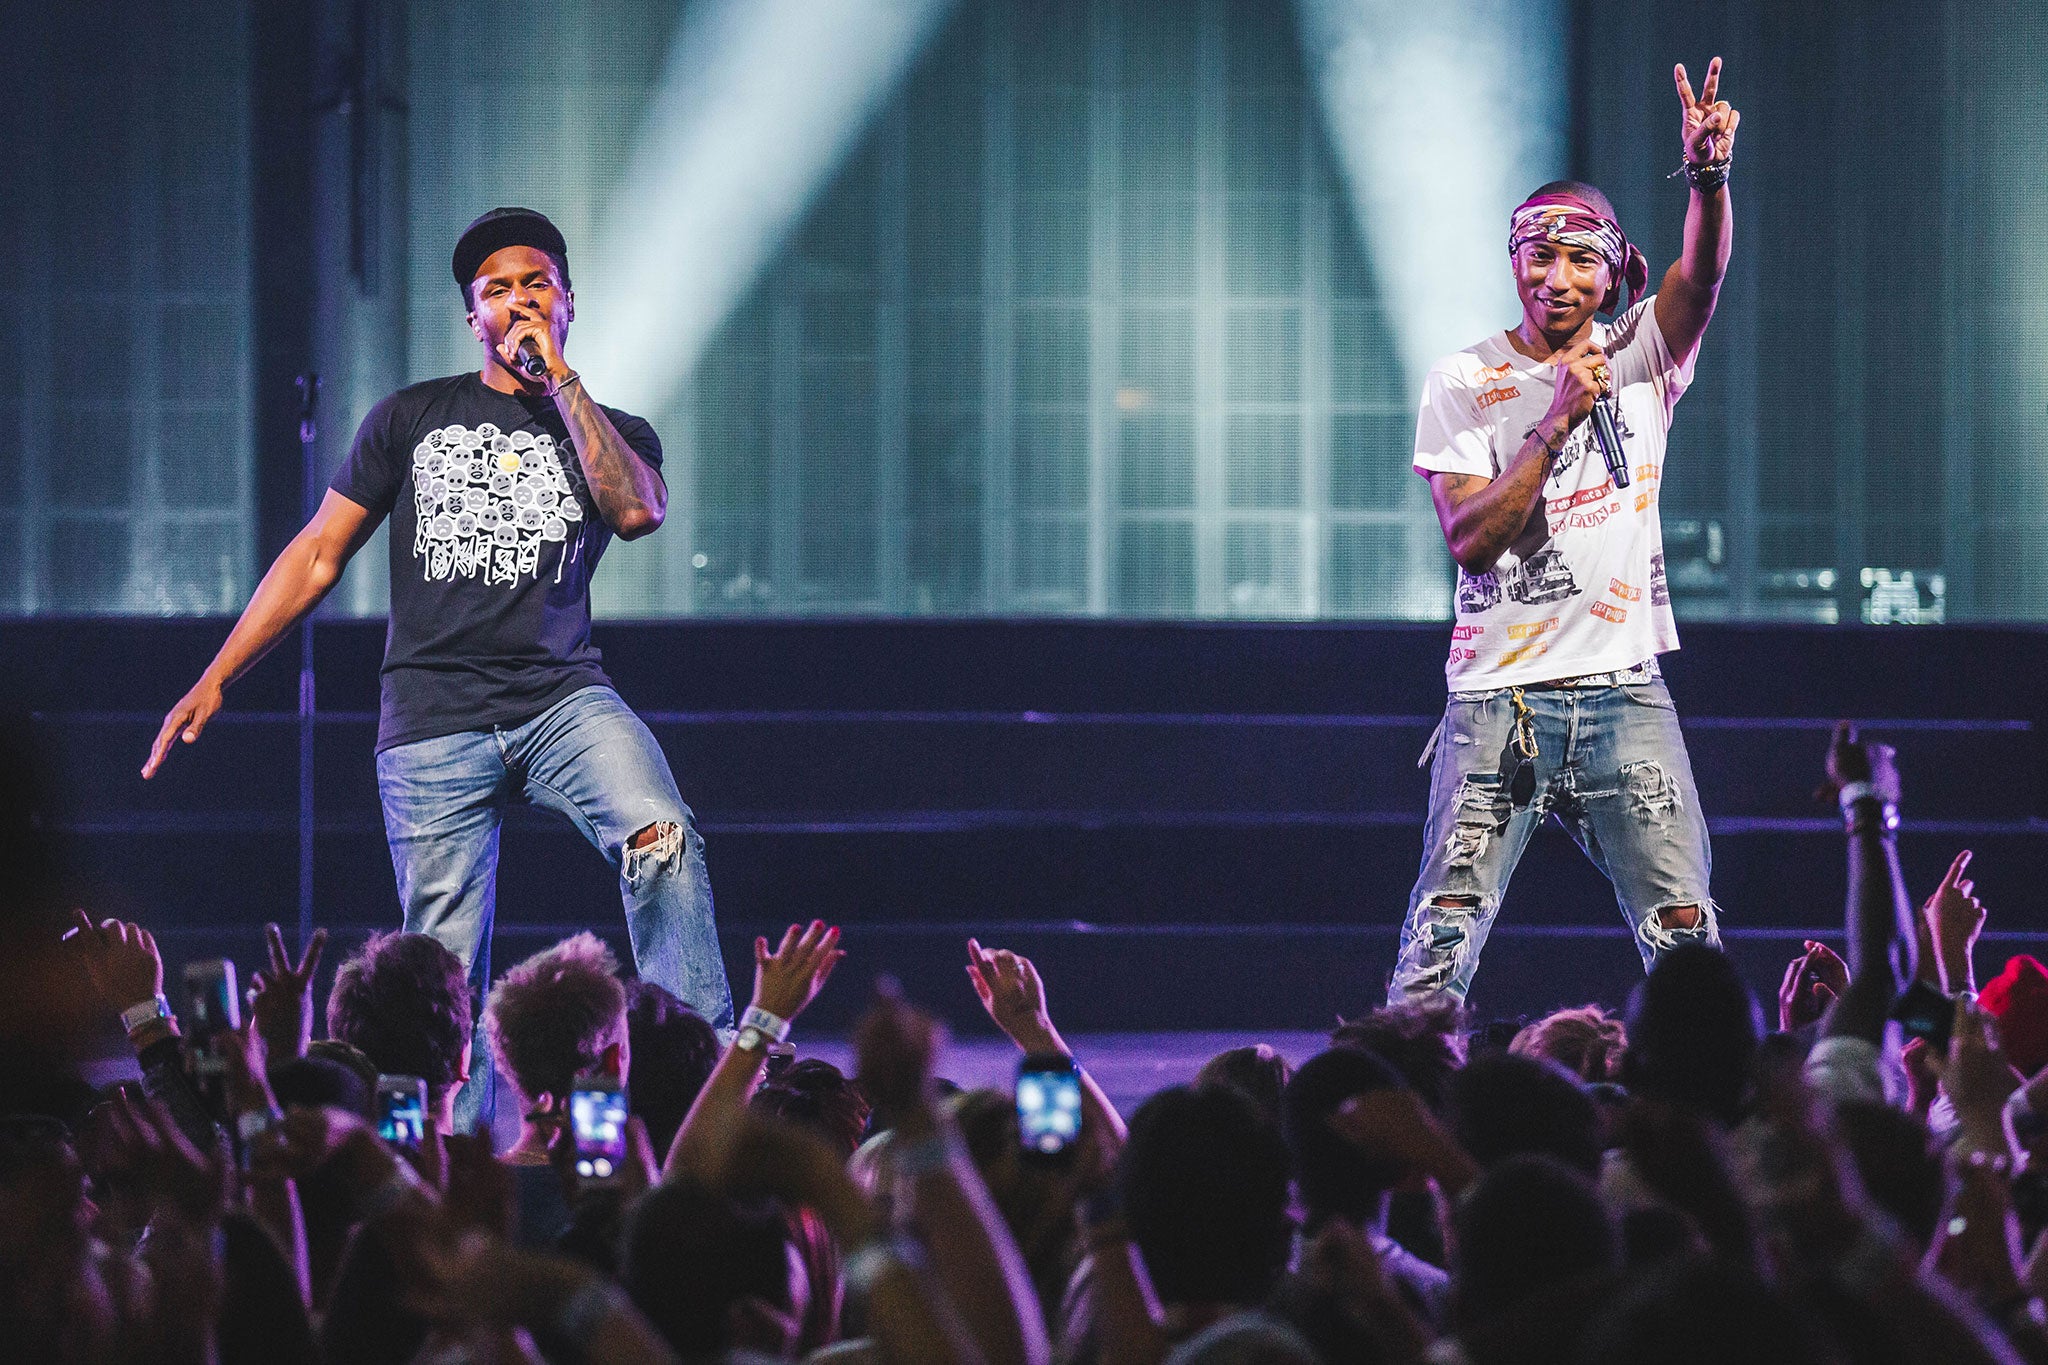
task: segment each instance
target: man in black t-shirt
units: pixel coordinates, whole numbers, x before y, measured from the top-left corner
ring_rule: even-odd
[[[501,207],[471,223],[454,250],[454,271],[472,330],[485,350],[482,370],[411,385],[373,407],[315,516],[273,564],[212,664],[166,717],[142,773],[153,777],[176,737],[192,744],[222,704],[224,690],[316,607],[382,518],[390,516],[390,612],[375,765],[406,929],[433,934],[464,960],[479,991],[487,987],[499,830],[504,808],[518,800],[561,811],[618,869],[639,974],[667,988],[722,1030],[732,1026],[730,994],[719,951],[701,841],[655,738],[612,688],[590,637],[589,581],[612,535],[631,540],[659,528],[667,507],[659,438],[644,419],[596,403],[561,353],[574,310],[562,235],[537,211]],[[458,1124],[489,1107],[489,1063],[458,1103]]]

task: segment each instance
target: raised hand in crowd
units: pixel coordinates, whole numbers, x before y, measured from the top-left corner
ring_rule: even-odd
[[[1985,1362],[2010,1359],[1965,1308],[1955,1288],[1915,1260],[1889,1220],[1876,1210],[1851,1155],[1832,1129],[1828,1109],[1792,1065],[1760,1071],[1758,1113],[1744,1186],[1760,1218],[1775,1269],[1783,1279],[1824,1283],[1842,1302],[1830,1310],[1858,1320],[1859,1328],[1893,1344],[1898,1359]]]
[[[1074,1057],[1050,1016],[1044,985],[1031,959],[1005,949],[988,950],[970,937],[966,970],[979,1000],[993,1022],[1025,1053]],[[1106,1171],[1128,1135],[1124,1120],[1086,1067],[1078,1067],[1084,1110],[1084,1123],[1097,1161]]]
[[[1823,792],[1829,799],[1849,798],[1843,812],[1848,831],[1848,887],[1846,911],[1849,979],[1822,1021],[1822,1035],[1858,1038],[1874,1045],[1882,1038],[1887,1015],[1900,988],[1915,975],[1918,938],[1900,870],[1895,833],[1901,784],[1892,747],[1861,738],[1853,725],[1845,721],[1836,725],[1826,758]]]
[[[1947,1056],[1935,1058],[1933,1064],[1956,1112],[1958,1124],[1956,1148],[1984,1152],[2011,1161],[2003,1115],[2006,1102],[2024,1082],[1998,1044],[1995,1027],[1989,1016],[1969,998],[1956,1000]]]
[[[1434,1343],[1434,1335],[1409,1304],[1388,1274],[1376,1248],[1363,1230],[1347,1219],[1329,1218],[1301,1248],[1298,1279],[1281,1291],[1296,1300],[1285,1305],[1293,1322],[1317,1322],[1325,1327],[1317,1342],[1326,1360],[1345,1359],[1412,1361],[1424,1359]]]
[[[772,952],[765,938],[757,938],[754,947],[756,974],[751,1006],[787,1022],[793,1022],[815,999],[846,953],[838,947],[840,932],[836,926],[830,927],[815,919],[807,926],[790,925]]]
[[[174,1215],[192,1226],[204,1228],[216,1224],[230,1205],[233,1190],[231,1170],[219,1153],[192,1142],[174,1120],[167,1106],[152,1097],[137,1095],[128,1087],[119,1088],[106,1112],[109,1165],[128,1174],[143,1193],[153,1216]]]
[[[1939,987],[1949,995],[1977,991],[1973,952],[1988,915],[1985,907],[1976,896],[1974,882],[1965,877],[1973,857],[1971,849],[1959,852],[1938,887],[1921,907],[1920,918],[1927,928],[1926,941],[1934,953]]]
[[[1791,1032],[1817,1022],[1825,1012],[1846,990],[1850,977],[1848,966],[1833,949],[1820,942],[1808,940],[1803,943],[1803,952],[1789,962],[1778,990],[1779,1026],[1782,1031]]]
[[[96,925],[84,909],[73,909],[74,924],[65,938],[74,943],[88,974],[106,1004],[118,1013],[163,995],[164,977],[162,960],[154,936],[140,925],[109,918]]]
[[[312,1038],[315,1007],[313,997],[315,977],[328,936],[326,928],[315,929],[296,963],[285,946],[278,924],[265,924],[267,967],[253,974],[250,986],[250,1012],[273,1058],[303,1057]]]
[[[752,999],[739,1027],[679,1127],[661,1166],[662,1179],[721,1164],[720,1148],[734,1139],[738,1117],[761,1080],[772,1046],[786,1042],[790,1027],[820,992],[846,953],[838,947],[839,930],[814,919],[808,926],[790,925],[772,952],[764,936],[754,941],[755,977]]]
[[[859,1080],[879,1119],[893,1129],[890,1163],[896,1182],[893,1209],[929,1251],[936,1278],[958,1311],[979,1351],[993,1365],[1039,1365],[1051,1357],[1043,1313],[1023,1258],[973,1164],[948,1113],[937,1103],[932,1081],[936,1059],[946,1040],[943,1024],[905,1000],[893,981],[884,978],[854,1034]]]
[[[847,1174],[844,1161],[817,1136],[763,1115],[742,1111],[735,1121],[733,1140],[722,1149],[719,1164],[701,1173],[709,1186],[739,1194],[767,1194],[791,1208],[806,1208],[818,1214],[842,1252],[848,1286],[865,1295],[867,1325],[885,1360],[913,1365],[978,1365],[986,1358],[932,1269],[933,1258],[916,1242],[893,1233],[886,1218]],[[932,1215],[942,1223],[950,1211],[938,1208]]]

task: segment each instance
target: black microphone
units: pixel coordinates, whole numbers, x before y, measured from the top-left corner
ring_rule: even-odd
[[[530,379],[537,380],[545,379],[547,372],[546,363],[532,339],[528,338],[520,343],[516,353],[516,357],[519,367]]]
[[[1615,489],[1623,489],[1630,485],[1630,477],[1626,457],[1618,430],[1615,401],[1611,394],[1603,393],[1595,400],[1590,416],[1595,436]]]

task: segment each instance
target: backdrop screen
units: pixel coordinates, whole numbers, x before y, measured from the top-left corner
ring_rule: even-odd
[[[1724,94],[1741,108],[1735,260],[1672,437],[1661,506],[1672,595],[1681,617],[1839,622],[2048,619],[2048,271],[2048,184],[2032,171],[2048,154],[2048,11],[2031,5],[1726,4],[1695,16],[1614,0],[1498,0],[1424,8],[1381,0],[836,0],[819,6],[679,0],[420,0],[383,7],[388,85],[375,152],[389,172],[381,281],[323,266],[319,291],[385,321],[329,378],[321,459],[331,469],[368,404],[390,387],[477,364],[446,263],[454,235],[484,207],[523,202],[551,214],[569,238],[579,309],[568,352],[598,398],[646,415],[664,438],[672,511],[660,534],[612,549],[595,591],[607,616],[974,615],[1418,620],[1449,615],[1453,570],[1411,453],[1420,376],[1433,356],[1516,320],[1504,249],[1505,210],[1541,180],[1572,173],[1603,185],[1659,275],[1683,236],[1672,62],[1727,58]],[[163,0],[170,22],[139,33],[117,4],[42,7],[22,30],[40,52],[12,109],[0,202],[23,249],[24,363],[0,367],[20,436],[0,444],[0,612],[233,613],[259,577],[257,460],[297,453],[258,426],[256,327],[268,283],[248,228],[260,206],[251,91],[265,66],[254,4]],[[360,557],[334,607],[374,615],[385,604],[380,546]],[[1869,119],[1868,90],[1913,88],[1913,118]]]

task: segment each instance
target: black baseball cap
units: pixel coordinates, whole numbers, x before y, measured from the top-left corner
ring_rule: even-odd
[[[497,207],[481,215],[468,226],[457,241],[453,255],[453,274],[466,304],[469,300],[469,287],[483,264],[492,254],[508,246],[527,246],[543,251],[554,257],[562,274],[564,287],[569,284],[566,245],[560,230],[542,213],[522,207]]]

